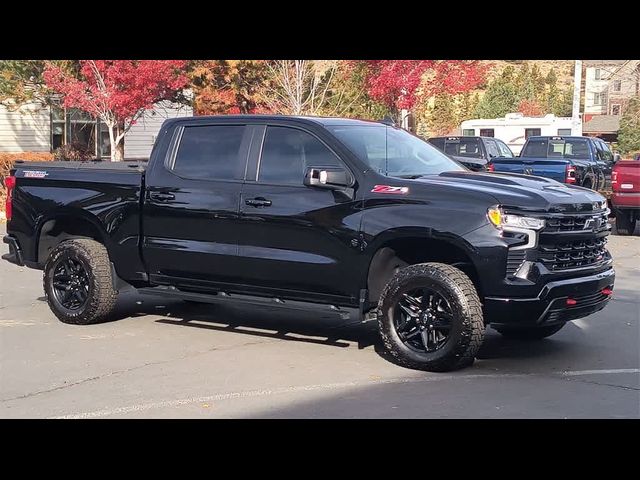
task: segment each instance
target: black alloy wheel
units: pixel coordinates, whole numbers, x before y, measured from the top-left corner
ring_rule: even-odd
[[[406,346],[418,352],[433,352],[443,347],[447,342],[452,325],[453,315],[449,302],[440,293],[428,288],[420,288],[403,293],[396,306],[394,314],[394,323],[397,334]]]

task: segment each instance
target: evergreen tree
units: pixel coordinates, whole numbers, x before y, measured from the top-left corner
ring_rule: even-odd
[[[618,134],[618,147],[623,154],[627,154],[631,152],[640,151],[640,97],[638,96],[629,100],[627,107],[624,112],[620,122],[620,128]]]

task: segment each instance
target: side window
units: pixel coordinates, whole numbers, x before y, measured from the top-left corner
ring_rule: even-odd
[[[608,162],[613,162],[613,154],[611,151],[610,147],[603,141],[598,142],[601,144],[602,149],[602,153],[604,157],[604,160]]]
[[[430,143],[440,150],[444,152],[445,144],[445,139],[443,138],[431,138],[427,141]]]
[[[500,155],[496,142],[492,140],[485,140],[486,145],[489,158],[499,157]]]
[[[469,128],[471,129],[463,129],[463,136],[475,136],[475,129],[473,128]]]
[[[511,151],[507,145],[503,142],[501,141],[497,141],[501,156],[509,158],[510,158],[514,157]]]
[[[594,144],[596,154],[596,158],[599,160],[605,160],[605,156],[603,151],[601,142],[599,141],[593,141],[593,146]]]
[[[494,137],[494,129],[490,128],[491,129],[480,129],[480,136],[487,137]]]
[[[210,125],[206,126],[185,126],[177,151],[173,170],[177,175],[190,178],[210,180],[227,180],[239,178],[239,171],[244,170],[240,165],[239,152],[245,130],[245,126]]]
[[[294,128],[274,126],[268,126],[266,133],[259,166],[258,181],[268,183],[299,185],[303,184],[304,171],[307,166],[343,166],[337,157],[321,142],[317,138],[306,132]]]

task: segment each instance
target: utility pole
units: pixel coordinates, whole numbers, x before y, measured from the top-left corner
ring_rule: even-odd
[[[571,136],[582,136],[582,128],[580,116],[581,83],[582,77],[582,60],[575,60],[573,104],[572,110]]]

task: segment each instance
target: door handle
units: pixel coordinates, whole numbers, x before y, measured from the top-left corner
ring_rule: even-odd
[[[246,199],[245,202],[246,205],[256,207],[268,207],[272,205],[272,202],[262,197],[255,197],[257,198],[250,199]]]
[[[161,192],[151,192],[149,195],[150,199],[151,199],[163,202],[166,201],[173,200],[175,199],[175,195],[171,193]]]

